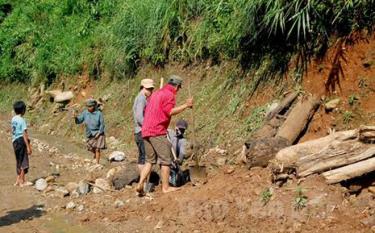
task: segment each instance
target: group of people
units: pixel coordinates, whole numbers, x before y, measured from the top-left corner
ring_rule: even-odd
[[[172,164],[181,164],[186,154],[186,147],[187,143],[184,134],[189,124],[184,120],[178,120],[174,130],[169,129],[172,116],[179,114],[188,109],[193,107],[193,98],[188,98],[184,104],[176,107],[176,96],[182,85],[182,80],[179,76],[171,75],[166,85],[157,91],[154,91],[155,87],[152,79],[142,79],[140,86],[140,91],[135,100],[133,107],[134,129],[135,141],[138,148],[138,166],[140,177],[136,190],[140,195],[144,195],[144,185],[151,172],[153,166],[157,164],[161,166],[161,172],[162,192],[165,193],[175,191],[179,188],[169,186],[170,168]],[[21,101],[16,101],[13,107],[16,115],[12,118],[12,138],[14,150],[16,155],[17,177],[15,185],[23,186],[31,184],[24,178],[28,171],[29,165],[29,161],[28,156],[32,154],[32,150],[27,130],[27,125],[23,116],[26,111],[26,107],[25,103]],[[98,106],[98,102],[93,99],[89,99],[86,104],[87,108],[82,113],[78,115],[74,113],[73,116],[76,124],[80,124],[84,123],[86,127],[87,147],[93,154],[94,161],[99,164],[102,150],[106,149],[105,130],[105,125],[102,111]]]

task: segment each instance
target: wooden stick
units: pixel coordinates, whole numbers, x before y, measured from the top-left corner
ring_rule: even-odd
[[[194,106],[191,110],[191,121],[192,133],[193,151],[193,156],[195,160],[197,166],[199,167],[199,158],[197,154],[196,136],[195,125],[195,119]],[[192,98],[191,87],[191,80],[189,76],[188,85],[188,94],[189,98]]]
[[[164,79],[163,76],[160,80],[160,90],[164,85]]]

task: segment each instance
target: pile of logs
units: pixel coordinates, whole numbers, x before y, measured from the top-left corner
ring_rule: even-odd
[[[293,92],[286,95],[282,101],[266,114],[264,126],[255,133],[250,140],[249,140],[244,144],[240,158],[241,161],[249,165],[249,167],[260,166],[267,166],[269,161],[274,158],[275,154],[280,150],[297,142],[301,135],[304,131],[319,106],[320,102],[319,99],[311,95],[301,96],[295,92]]]
[[[304,177],[316,173],[321,174],[326,179],[327,183],[331,184],[354,178],[375,171],[375,138],[375,126],[362,126],[359,129],[333,133],[325,137],[309,141],[282,149],[276,154],[275,158],[271,163],[273,168],[276,168],[280,174],[290,169],[295,169],[298,177]]]

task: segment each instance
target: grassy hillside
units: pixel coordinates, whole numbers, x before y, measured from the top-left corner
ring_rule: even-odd
[[[168,62],[176,61],[189,64],[208,59],[213,65],[228,60],[234,60],[244,69],[261,67],[263,71],[259,76],[259,80],[269,79],[274,74],[286,72],[291,56],[299,52],[296,73],[298,78],[305,66],[305,62],[312,56],[321,56],[329,46],[331,37],[345,37],[358,30],[364,29],[371,30],[375,19],[375,0],[310,0],[275,1],[261,0],[248,1],[243,0],[98,0],[0,0],[0,80],[43,82],[51,83],[60,76],[73,75],[88,69],[90,76],[98,78],[104,75],[114,78],[126,78],[134,75],[142,64],[148,63],[162,68]]]

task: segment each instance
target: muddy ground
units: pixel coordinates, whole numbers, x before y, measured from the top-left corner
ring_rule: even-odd
[[[266,168],[254,168],[250,171],[244,167],[228,165],[210,167],[208,183],[196,187],[189,183],[176,193],[162,194],[159,187],[149,196],[141,198],[136,196],[132,186],[119,191],[109,191],[99,194],[90,193],[84,196],[74,197],[60,197],[55,191],[39,192],[33,187],[14,187],[15,173],[15,162],[6,121],[4,117],[1,122],[0,153],[0,232],[9,233],[31,232],[35,233],[106,232],[110,233],[121,232],[371,232],[371,221],[375,222],[375,196],[365,188],[358,194],[350,194],[347,189],[339,185],[328,186],[320,176],[312,176],[304,180],[291,179],[280,188],[272,184],[270,171]],[[88,176],[103,177],[110,168],[121,165],[121,163],[109,163],[103,159],[103,168],[93,170],[93,165],[81,142],[72,142],[65,138],[41,135],[32,131],[32,139],[34,146],[34,153],[30,159],[31,166],[28,178],[32,181],[55,172],[58,164],[60,176],[55,181],[55,186],[63,186],[69,182],[78,182]],[[77,208],[69,210],[64,207],[72,200]],[[228,172],[228,168],[235,168],[234,172]],[[122,201],[123,205],[115,204]],[[300,200],[300,205],[295,203]]]

